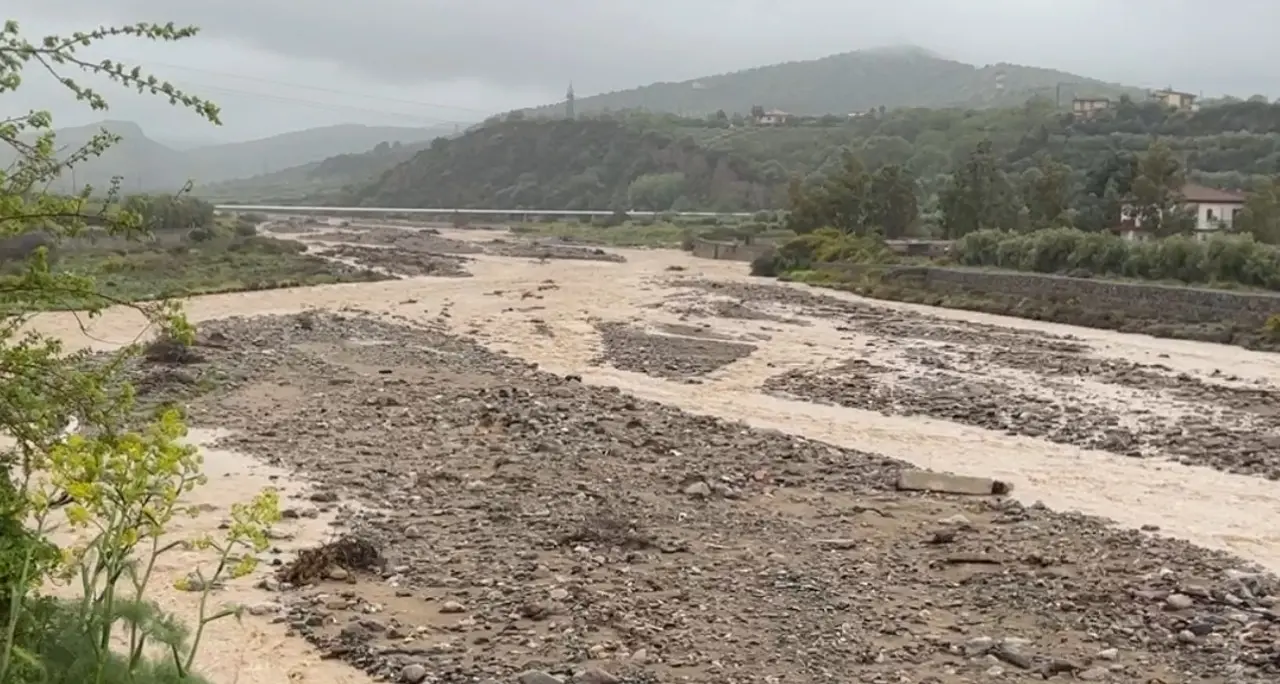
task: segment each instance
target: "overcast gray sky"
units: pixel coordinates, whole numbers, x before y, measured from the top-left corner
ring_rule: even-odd
[[[160,75],[216,100],[225,110],[225,127],[216,131],[153,101],[111,88],[112,118],[134,120],[156,137],[244,139],[344,121],[398,126],[477,121],[488,113],[557,101],[571,79],[580,95],[622,89],[661,80],[676,81],[754,66],[892,44],[916,44],[962,61],[984,64],[1001,61],[1056,68],[1137,86],[1169,86],[1207,94],[1280,95],[1280,45],[1272,37],[1280,22],[1280,3],[1275,0],[819,0],[349,0],[223,0],[216,2],[142,0],[5,0],[4,16],[20,20],[28,36],[124,22],[171,21],[202,26],[202,35],[180,45],[148,45],[122,38],[92,55],[148,64]],[[60,125],[84,124],[105,118],[75,107],[48,78],[33,73],[28,87],[5,105],[52,107]]]

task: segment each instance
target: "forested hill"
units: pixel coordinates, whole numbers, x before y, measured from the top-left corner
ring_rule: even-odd
[[[1007,64],[980,67],[937,57],[917,47],[850,52],[814,60],[783,63],[675,83],[663,82],[628,90],[578,98],[576,112],[589,113],[635,109],[700,116],[718,112],[749,112],[754,105],[803,115],[844,114],[867,111],[873,108],[930,107],[959,107],[982,108],[1015,106],[1034,96],[1062,97],[1068,104],[1073,96],[1141,96],[1143,91],[1056,70]],[[563,114],[563,104],[530,110],[537,117]]]
[[[900,164],[916,181],[922,204],[927,210],[949,173],[983,140],[990,140],[1004,172],[1012,176],[1030,172],[1045,155],[1068,166],[1076,189],[1084,188],[1088,171],[1114,163],[1117,158],[1143,151],[1159,138],[1186,164],[1191,179],[1217,187],[1249,189],[1267,176],[1280,174],[1280,106],[1259,102],[1239,102],[1207,107],[1195,113],[1174,112],[1156,103],[1125,101],[1092,121],[1078,121],[1048,101],[1034,100],[1019,107],[990,110],[944,109],[906,109],[850,120],[835,116],[783,126],[735,126],[723,121],[635,113],[578,120],[511,120],[493,123],[450,140],[440,140],[344,200],[368,205],[575,209],[613,208],[744,211],[784,205],[788,178],[796,174],[814,183],[840,166],[844,152],[852,152],[868,169]]]
[[[345,188],[363,188],[377,179],[385,172],[406,161],[429,146],[430,142],[418,142],[409,144],[381,142],[372,149],[359,153],[343,154],[265,174],[195,187],[194,192],[197,196],[214,201],[224,200],[270,204],[294,202],[305,199],[309,202],[323,203],[336,196],[340,197]]]
[[[492,124],[453,139],[438,139],[408,162],[393,169],[352,197],[356,202],[371,206],[602,209],[627,207],[662,209],[716,206],[727,208],[764,208],[777,203],[771,185],[754,175],[754,165],[723,150],[710,149],[674,130],[647,129],[633,121],[599,120],[515,120]],[[654,197],[643,194],[647,183]]]

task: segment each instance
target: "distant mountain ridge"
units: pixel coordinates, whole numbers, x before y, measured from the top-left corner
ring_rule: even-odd
[[[310,202],[323,202],[329,195],[351,189],[365,186],[377,180],[382,174],[411,159],[418,153],[431,147],[431,141],[403,144],[380,143],[372,149],[361,152],[339,155],[260,175],[197,186],[193,189],[196,195],[212,200],[242,201],[249,199],[266,203],[286,203],[305,199]]]
[[[696,116],[719,112],[746,113],[755,105],[802,115],[844,114],[862,112],[875,108],[925,107],[930,108],[957,107],[985,108],[1015,106],[1036,95],[1052,98],[1141,96],[1144,90],[1056,70],[1003,63],[981,67],[948,59],[916,46],[894,46],[843,53],[812,60],[787,62],[677,82],[662,82],[631,89],[578,98],[575,103],[576,112],[587,113],[636,109]],[[525,110],[534,116],[551,116],[565,111],[562,103]]]
[[[52,184],[51,189],[64,192],[87,184],[100,189],[108,186],[113,176],[120,176],[123,192],[177,191],[190,179],[198,186],[270,173],[346,155],[367,153],[381,143],[423,143],[452,132],[452,128],[421,128],[372,126],[345,124],[292,132],[251,141],[206,146],[180,151],[149,138],[138,124],[125,121],[106,121],[96,124],[58,130],[55,145],[65,154],[80,147],[92,137],[104,129],[122,138],[99,158],[86,160]],[[0,151],[0,166],[13,162],[11,148]]]

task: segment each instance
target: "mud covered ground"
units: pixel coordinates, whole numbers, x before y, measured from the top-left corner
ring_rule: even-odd
[[[1185,463],[1274,479],[1280,478],[1280,393],[1273,385],[1249,384],[1220,371],[1205,379],[1174,371],[1157,363],[1146,364],[1098,357],[1079,339],[967,322],[948,321],[929,315],[846,301],[815,292],[777,286],[676,279],[709,317],[718,309],[750,307],[772,311],[778,321],[792,314],[833,321],[848,341],[850,353],[842,358],[817,359],[806,367],[780,373],[764,382],[763,389],[781,396],[907,416],[920,416],[1129,456],[1167,457]],[[671,310],[688,315],[690,306],[679,301],[668,304]]]
[[[1280,621],[1274,580],[1218,553],[1001,498],[905,494],[892,486],[903,464],[885,458],[687,413],[545,372],[443,332],[443,324],[411,327],[360,316],[308,314],[211,322],[202,327],[201,362],[172,367],[149,364],[134,370],[152,399],[186,396],[193,421],[237,430],[225,445],[310,474],[320,483],[301,515],[341,507],[349,531],[375,544],[383,558],[322,570],[327,578],[299,588],[266,583],[280,592],[281,619],[329,654],[389,680],[415,682],[842,682],[1109,681],[1113,682],[1274,681],[1280,674]],[[886,326],[902,345],[1070,345],[1072,341],[954,325],[949,333],[916,331],[905,318],[853,310],[842,313],[853,327]],[[777,305],[757,291],[751,295],[762,311]]]

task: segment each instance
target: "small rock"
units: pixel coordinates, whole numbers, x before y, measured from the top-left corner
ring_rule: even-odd
[[[1187,595],[1174,593],[1168,596],[1165,600],[1166,606],[1172,610],[1183,610],[1188,609],[1194,606],[1194,600]]]
[[[412,664],[403,668],[400,673],[400,680],[408,684],[418,684],[427,678],[427,670],[423,665],[417,664]]]
[[[443,614],[456,614],[465,612],[465,607],[460,602],[453,600],[447,600],[440,605],[439,612]]]
[[[1118,659],[1119,651],[1115,648],[1108,648],[1098,652],[1095,657],[1101,660],[1114,661]]]
[[[968,640],[964,645],[964,651],[966,655],[971,656],[981,655],[991,650],[994,645],[994,641],[991,637],[981,636]]]
[[[248,611],[251,615],[258,616],[262,616],[273,615],[281,612],[284,608],[281,604],[273,602],[262,602],[248,607]]]
[[[359,623],[352,622],[343,626],[341,630],[341,635],[348,639],[356,641],[363,641],[368,639],[370,635]]]
[[[563,684],[563,682],[558,678],[538,670],[529,670],[520,674],[517,679],[520,684]]]
[[[705,498],[711,495],[712,490],[709,484],[704,481],[699,481],[691,484],[684,488],[683,493],[689,496],[697,498]]]
[[[1107,668],[1095,667],[1076,672],[1076,678],[1085,681],[1097,681],[1105,679],[1108,674]]]
[[[621,680],[617,677],[606,671],[597,667],[590,667],[577,674],[573,680],[574,684],[618,684]]]
[[[328,579],[340,581],[346,580],[350,577],[350,573],[343,568],[335,566],[328,569],[327,573]]]

